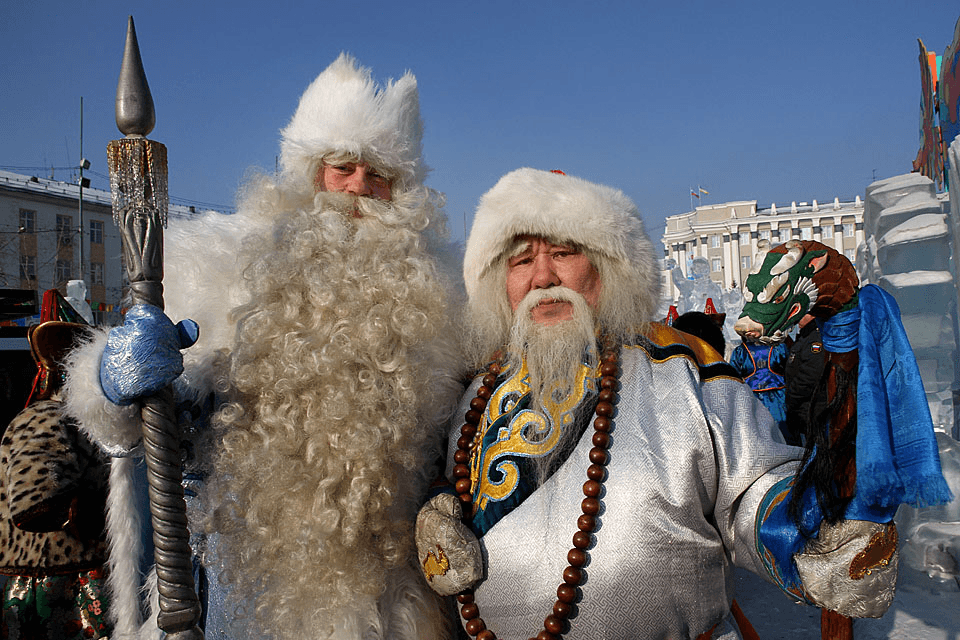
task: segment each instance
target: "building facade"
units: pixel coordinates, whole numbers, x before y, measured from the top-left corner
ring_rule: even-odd
[[[125,283],[120,234],[112,219],[111,200],[109,191],[87,188],[82,191],[82,229],[79,185],[4,171],[0,171],[0,288],[36,290],[39,298],[45,290],[56,288],[65,295],[68,280],[84,280],[87,287],[87,296],[97,324],[115,324],[120,322],[120,312]],[[169,205],[170,218],[196,215],[192,207]]]
[[[773,246],[791,240],[815,240],[834,248],[856,264],[856,249],[863,241],[863,205],[859,195],[854,202],[841,203],[838,199],[824,206],[816,202],[794,202],[785,207],[773,205],[769,208],[758,210],[756,201],[741,201],[695,207],[695,211],[666,217],[663,241],[665,258],[674,260],[689,277],[689,264],[696,257],[705,258],[710,266],[710,278],[723,289],[741,288],[753,264],[759,240],[768,240]],[[673,285],[668,271],[663,271],[664,292],[675,301],[680,293]]]

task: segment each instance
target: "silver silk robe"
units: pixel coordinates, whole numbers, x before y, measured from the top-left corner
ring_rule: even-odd
[[[715,626],[713,638],[740,638],[728,617],[733,594],[733,563],[771,580],[756,554],[755,527],[760,500],[777,481],[794,474],[802,450],[773,441],[773,419],[729,367],[695,340],[656,324],[646,338],[621,350],[621,386],[611,438],[610,457],[600,513],[577,609],[567,639],[694,638]],[[573,451],[550,478],[480,537],[486,572],[475,593],[483,620],[499,637],[524,638],[536,635],[553,606],[579,515],[593,429],[588,425]],[[516,404],[517,393],[509,400],[506,387],[522,384],[524,370],[501,383],[489,403],[480,426],[482,431],[505,405]],[[515,459],[526,455],[517,433],[532,412],[520,412],[496,438],[499,452],[513,448]],[[503,499],[512,475],[493,473],[494,478],[507,478],[500,485],[487,481],[473,499],[484,504]],[[568,411],[574,422],[592,421],[594,377],[587,375],[579,399],[590,411]],[[502,456],[483,456],[482,464],[505,469]],[[464,407],[475,396],[479,378],[464,395]],[[450,461],[460,429],[457,424],[450,436]],[[482,477],[492,468],[474,470]]]

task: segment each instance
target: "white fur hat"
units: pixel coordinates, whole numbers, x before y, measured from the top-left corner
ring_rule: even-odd
[[[520,234],[546,237],[557,242],[574,243],[620,264],[619,271],[649,286],[645,288],[656,296],[659,291],[659,276],[657,272],[653,247],[645,232],[636,205],[619,190],[560,173],[522,168],[503,176],[480,200],[466,248],[464,262],[464,278],[468,295],[472,297],[478,292],[480,279]]]
[[[392,172],[402,185],[409,187],[423,183],[429,169],[422,161],[422,126],[416,78],[409,71],[396,81],[390,80],[384,88],[374,81],[369,68],[360,67],[352,56],[342,52],[306,89],[290,122],[281,133],[281,160],[285,172],[310,171],[317,159],[330,152],[344,152],[356,155],[384,170]]]

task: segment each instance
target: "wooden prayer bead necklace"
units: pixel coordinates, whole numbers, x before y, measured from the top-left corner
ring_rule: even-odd
[[[577,530],[573,537],[573,547],[567,554],[568,565],[564,570],[552,613],[545,618],[543,630],[529,640],[559,640],[562,636],[564,623],[571,614],[583,576],[582,568],[588,560],[587,548],[591,542],[591,534],[596,530],[596,517],[600,510],[599,497],[602,491],[610,443],[609,433],[616,400],[619,369],[617,350],[607,346],[601,359],[601,375],[592,440],[593,446],[589,453],[590,465],[587,470],[588,479],[583,486],[584,499],[581,504],[582,515],[577,520]],[[484,377],[465,417],[454,458],[455,488],[460,500],[465,520],[470,520],[472,511],[472,490],[470,476],[470,449],[487,403],[493,392],[500,369],[499,364],[493,363]],[[468,589],[457,595],[467,633],[479,640],[496,640],[497,636],[486,626],[474,601],[473,589]]]

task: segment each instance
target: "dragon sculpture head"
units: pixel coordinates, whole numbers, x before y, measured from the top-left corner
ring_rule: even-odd
[[[855,304],[859,281],[854,267],[848,259],[834,249],[815,241],[791,241],[768,250],[766,246],[762,245],[743,289],[745,303],[740,317],[734,327],[738,334],[749,340],[768,344],[780,342],[785,339],[787,331],[806,314],[827,318]]]

